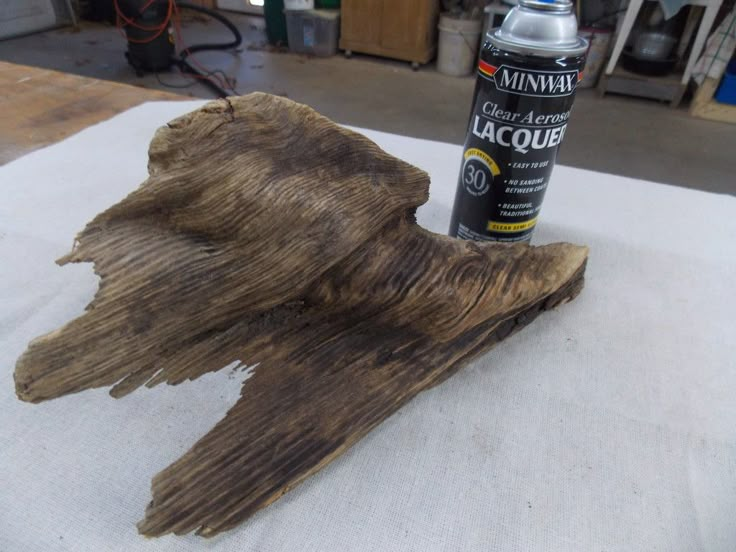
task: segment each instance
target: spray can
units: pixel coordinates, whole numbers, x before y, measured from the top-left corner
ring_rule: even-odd
[[[510,242],[530,240],[534,230],[559,147],[565,135],[577,85],[582,77],[587,42],[578,36],[576,20],[570,0],[519,0],[519,5],[511,10],[500,27],[488,33],[480,55],[477,78],[449,234],[464,239]]]

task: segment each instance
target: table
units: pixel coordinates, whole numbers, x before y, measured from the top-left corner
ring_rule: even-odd
[[[0,550],[97,552],[278,551],[566,551],[574,550],[723,552],[736,549],[733,515],[736,507],[736,295],[732,292],[736,274],[736,198],[560,166],[554,171],[534,242],[566,241],[590,246],[585,290],[573,302],[545,315],[437,387],[418,396],[326,468],[235,529],[206,543],[193,535],[144,540],[134,528],[150,499],[150,478],[181,455],[225,413],[240,394],[241,375],[226,369],[178,386],[140,390],[116,402],[102,388],[35,405],[18,402],[13,393],[12,367],[29,340],[82,313],[99,282],[88,265],[57,266],[52,262],[70,249],[74,234],[96,213],[122,198],[146,178],[147,145],[157,126],[202,104],[160,102],[143,105],[0,168],[0,412]],[[416,212],[419,223],[439,233],[447,230],[462,147],[365,130],[365,134],[390,153],[428,171],[432,179],[429,202]]]
[[[0,161],[0,165],[34,150],[56,142],[89,126],[146,101],[186,99],[181,96],[166,92],[101,80],[40,68],[0,61]]]

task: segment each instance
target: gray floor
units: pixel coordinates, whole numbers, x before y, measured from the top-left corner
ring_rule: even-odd
[[[339,56],[323,59],[270,51],[265,46],[264,19],[231,14],[244,35],[244,44],[239,53],[215,52],[198,54],[198,60],[208,67],[222,69],[237,78],[237,92],[242,93],[259,90],[283,95],[310,105],[338,122],[411,136],[462,144],[474,82],[473,78],[454,78],[439,74],[431,65],[414,72],[408,64],[357,55],[350,59]],[[579,93],[559,160],[563,164],[671,184],[736,195],[736,126],[691,118],[685,109],[674,110],[657,102],[613,96],[599,97],[590,89]],[[0,42],[0,59],[149,87],[166,89],[153,74],[138,78],[124,60],[125,43],[116,29],[107,25],[84,23],[81,32],[58,30]],[[221,28],[214,22],[190,20],[184,24],[184,36],[189,44],[222,39]],[[177,92],[198,97],[213,97],[200,83]],[[160,81],[180,85],[189,82],[176,73],[159,75]]]

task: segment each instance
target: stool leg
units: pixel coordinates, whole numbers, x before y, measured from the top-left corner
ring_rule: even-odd
[[[705,10],[693,44],[683,76],[681,83],[687,86],[692,73],[694,65],[702,52],[706,39],[710,31],[720,6],[720,2],[715,2],[708,5]]]
[[[682,59],[695,31],[698,21],[704,9],[702,6],[691,5],[690,9],[682,35],[677,50],[677,58]]]
[[[618,34],[616,40],[612,53],[605,71],[606,76],[612,74],[615,68],[617,62],[624,47],[635,22],[637,16],[643,3],[643,0],[631,0],[625,14],[624,19]]]

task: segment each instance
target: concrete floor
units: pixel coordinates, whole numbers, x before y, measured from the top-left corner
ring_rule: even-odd
[[[230,14],[245,37],[239,53],[209,52],[198,54],[197,59],[209,68],[218,68],[237,78],[236,91],[243,93],[259,90],[283,95],[308,104],[338,122],[410,136],[462,144],[475,78],[454,78],[439,74],[431,64],[414,73],[408,64],[359,55],[347,60],[342,56],[323,59],[270,51],[266,46],[263,18]],[[721,193],[736,194],[736,126],[691,118],[685,109],[672,109],[658,102],[613,96],[599,97],[592,90],[581,90],[578,97],[558,162],[573,166]],[[212,93],[199,83],[193,83],[175,72],[138,78],[124,59],[125,42],[116,29],[107,25],[84,23],[80,32],[57,30],[0,42],[0,59],[148,87],[167,89],[161,82],[179,86],[191,84],[177,92],[203,98],[212,97]],[[214,22],[191,19],[184,24],[184,36],[189,44],[222,40],[221,27]]]

